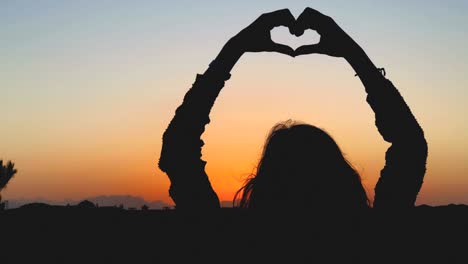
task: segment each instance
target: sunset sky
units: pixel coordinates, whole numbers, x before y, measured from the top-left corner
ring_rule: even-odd
[[[236,34],[263,13],[288,7],[296,18],[307,5],[332,17],[362,47],[377,66],[385,68],[387,75],[403,96],[424,130],[429,148],[427,174],[416,204],[442,205],[452,203],[468,203],[468,71],[468,1],[362,1],[266,1],[187,1],[32,1],[1,1],[0,6],[0,90],[2,98],[0,106],[0,159],[14,161],[19,172],[2,193],[3,199],[40,198],[53,200],[76,199],[98,195],[127,194],[140,196],[148,200],[161,200],[172,203],[168,195],[169,179],[157,166],[164,131],[198,73],[203,73],[228,39]],[[207,161],[207,171],[213,186],[222,200],[231,200],[247,175],[254,169],[269,129],[276,123],[290,118],[313,124],[326,130],[334,137],[348,158],[361,174],[370,198],[374,195],[374,187],[384,163],[385,151],[390,145],[381,138],[374,124],[374,115],[366,101],[364,87],[344,59],[313,55],[294,58],[272,53],[244,54],[233,70],[210,115],[211,121],[203,135],[203,159]],[[311,31],[299,39],[290,35],[284,27],[272,31],[274,41],[296,46],[319,41],[319,37]]]

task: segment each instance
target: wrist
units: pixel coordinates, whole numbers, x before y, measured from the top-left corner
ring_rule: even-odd
[[[245,45],[239,40],[234,37],[233,37],[224,45],[219,55],[219,56],[223,56],[225,58],[234,59],[238,59],[246,52],[245,49]]]
[[[368,57],[367,56],[363,49],[361,48],[357,45],[355,45],[347,50],[345,56],[342,56],[351,64],[356,64],[364,62]]]
[[[357,73],[365,69],[369,69],[374,68],[376,67],[364,51],[360,48],[356,48],[351,51],[348,55],[344,57],[345,59]]]
[[[347,61],[356,73],[355,76],[359,76],[360,80],[364,82],[366,86],[366,90],[371,89],[367,84],[382,80],[386,74],[384,68],[377,68],[371,60],[365,53],[361,48],[360,52],[353,53],[353,55],[345,57]]]

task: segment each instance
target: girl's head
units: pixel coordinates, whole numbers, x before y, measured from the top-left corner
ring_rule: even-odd
[[[266,141],[263,152],[255,173],[247,180],[245,184],[236,194],[234,200],[240,208],[274,208],[281,207],[304,208],[308,207],[321,208],[364,208],[369,206],[369,202],[358,173],[353,168],[345,158],[333,138],[324,131],[312,125],[288,121],[274,125]]]

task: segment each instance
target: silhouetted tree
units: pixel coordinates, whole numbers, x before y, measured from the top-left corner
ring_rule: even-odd
[[[141,208],[142,211],[147,211],[149,208],[145,203]]]
[[[3,160],[0,160],[0,192],[6,187],[8,183],[11,179],[17,172],[17,171],[14,167],[14,163],[13,163],[10,161],[7,162],[6,165],[3,165]],[[1,193],[0,195],[0,203],[1,201]]]
[[[88,200],[84,200],[80,202],[77,206],[80,208],[96,208],[96,205],[90,201]]]

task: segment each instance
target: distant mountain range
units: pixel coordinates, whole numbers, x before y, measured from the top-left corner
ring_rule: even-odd
[[[79,200],[72,200],[68,199],[60,201],[56,201],[39,198],[35,199],[18,199],[8,200],[8,208],[12,209],[20,207],[23,205],[33,203],[43,203],[53,205],[76,205],[84,200],[88,200],[99,206],[116,206],[123,205],[124,208],[135,208],[140,209],[143,205],[147,205],[151,209],[161,209],[165,207],[173,207],[173,204],[169,204],[165,202],[160,200],[152,201],[147,201],[141,197],[137,196],[127,195],[102,195],[98,196],[90,197]],[[228,201],[222,201],[221,204],[222,207],[232,207],[232,202]]]
[[[161,209],[165,207],[173,207],[173,205],[160,200],[152,201],[147,201],[141,197],[137,196],[127,195],[99,195],[101,196],[89,197],[79,200],[74,200],[68,199],[60,201],[56,201],[38,198],[39,199],[20,199],[8,200],[8,208],[12,209],[20,207],[23,205],[33,203],[43,203],[53,205],[75,205],[79,203],[84,200],[88,200],[99,206],[116,206],[123,205],[124,208],[140,208],[144,205],[146,205],[151,209]]]

